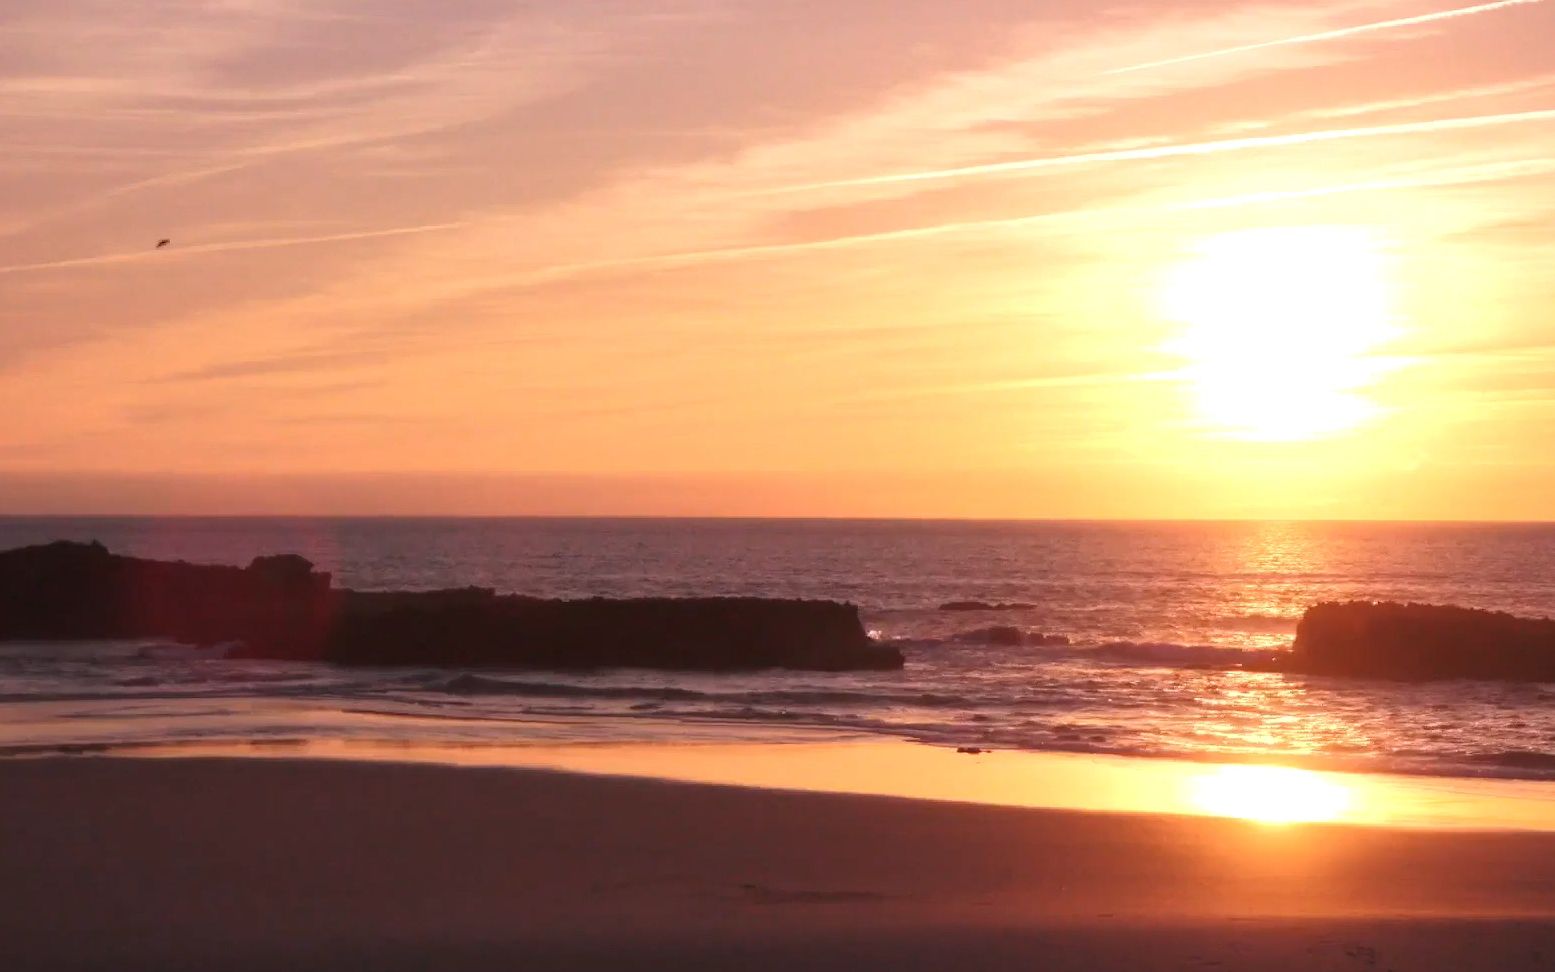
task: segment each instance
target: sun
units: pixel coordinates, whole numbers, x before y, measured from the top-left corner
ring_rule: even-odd
[[[1330,777],[1309,771],[1273,766],[1228,766],[1190,777],[1188,795],[1190,803],[1204,813],[1266,823],[1321,822],[1339,820],[1351,810],[1353,796],[1350,790]]]
[[[1169,269],[1160,290],[1161,313],[1183,326],[1163,349],[1187,361],[1182,373],[1201,421],[1213,435],[1257,441],[1297,441],[1328,437],[1366,424],[1382,411],[1365,393],[1388,366],[1372,353],[1396,334],[1387,249],[1371,229],[1348,226],[1299,226],[1238,231],[1203,239],[1187,259]]]

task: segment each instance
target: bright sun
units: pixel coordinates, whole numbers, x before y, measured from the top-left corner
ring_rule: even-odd
[[[1394,335],[1387,253],[1373,233],[1358,226],[1308,226],[1256,229],[1215,236],[1200,242],[1192,256],[1169,271],[1161,291],[1162,313],[1185,326],[1164,349],[1187,360],[1184,376],[1189,381],[1201,420],[1221,436],[1258,441],[1289,441],[1322,438],[1359,426],[1377,414],[1380,409],[1362,393],[1378,378],[1385,365],[1367,355]]]
[[[1329,777],[1308,771],[1274,766],[1223,766],[1191,778],[1188,795],[1191,803],[1204,813],[1267,823],[1321,822],[1341,819],[1351,808],[1353,797],[1349,789]]]

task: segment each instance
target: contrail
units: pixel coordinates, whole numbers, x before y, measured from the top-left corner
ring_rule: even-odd
[[[1459,168],[1421,177],[1349,183],[1298,190],[1275,191],[1186,201],[1157,206],[1062,210],[1000,218],[947,222],[820,239],[689,250],[543,266],[524,271],[482,290],[532,287],[598,273],[638,269],[671,269],[754,258],[833,250],[965,233],[1114,217],[1124,218],[1197,209],[1223,208],[1343,194],[1466,184],[1555,172],[1555,159],[1540,158]],[[180,255],[262,249],[429,233],[478,226],[485,220],[468,220],[327,235],[232,242],[141,251],[0,267],[1,274],[176,258]],[[1545,114],[1555,116],[1555,108]]]
[[[1375,180],[1293,190],[1278,190],[1178,203],[1164,207],[1170,211],[1183,211],[1230,208],[1325,197],[1334,195],[1449,186],[1460,186],[1530,177],[1555,172],[1555,159],[1538,158],[1449,169],[1437,174],[1406,178]]]
[[[78,267],[174,259],[181,255],[264,249],[413,235],[463,228],[471,224],[466,221],[449,222],[325,235],[236,241],[160,249],[147,248],[131,252],[106,254],[27,264],[0,266],[0,274],[12,274]]]
[[[1479,128],[1555,119],[1555,109],[1539,109],[1521,112],[1472,116],[1354,128],[1321,130],[1268,136],[1260,136],[1140,148],[1080,153],[916,172],[901,173],[781,187],[767,191],[773,194],[951,179],[1029,171],[1101,163],[1151,160],[1187,156],[1198,156],[1323,142]]]
[[[1492,2],[1325,31],[1242,45],[1153,61],[1111,70],[1103,73],[1109,75],[1122,74],[1279,47],[1301,45],[1345,38],[1363,34],[1426,24],[1545,2],[1542,0],[1497,0]]]
[[[1275,191],[1146,206],[1061,210],[999,218],[948,222],[819,239],[692,250],[541,266],[499,280],[490,279],[475,284],[470,293],[532,288],[593,275],[638,270],[672,270],[703,265],[838,250],[953,235],[1078,222],[1090,223],[1109,218],[1128,219],[1200,209],[1223,208],[1364,192],[1391,191],[1449,185],[1460,185],[1555,172],[1555,160],[1541,158],[1454,169],[1434,175],[1333,185],[1300,190]]]
[[[1062,210],[1000,218],[949,222],[812,240],[703,249],[539,267],[503,281],[500,287],[532,287],[592,274],[639,269],[670,269],[755,258],[834,250],[958,234],[1112,218],[1130,218],[1203,209],[1227,208],[1325,196],[1470,184],[1530,176],[1555,171],[1555,160],[1539,158],[1458,168],[1420,177],[1347,183],[1299,190],[1275,191],[1194,200],[1151,206]]]

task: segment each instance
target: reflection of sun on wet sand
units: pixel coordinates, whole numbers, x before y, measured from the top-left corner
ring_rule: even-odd
[[[1271,827],[1224,819],[1081,813],[849,795],[679,784],[508,769],[261,759],[48,759],[0,763],[6,826],[0,845],[0,872],[12,893],[0,919],[8,969],[676,968],[835,969],[1442,969],[1508,972],[1549,967],[1555,939],[1555,834],[1446,832],[1301,825]],[[1271,794],[1293,795],[1295,784],[1254,773]]]
[[[1343,819],[1353,800],[1351,789],[1329,777],[1298,769],[1262,766],[1220,766],[1190,780],[1190,801],[1209,814],[1267,823],[1324,822]]]

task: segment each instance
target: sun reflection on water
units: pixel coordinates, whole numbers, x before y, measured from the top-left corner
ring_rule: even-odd
[[[1287,767],[1230,765],[1217,767],[1189,777],[1185,781],[1188,802],[1197,809],[1208,814],[1274,824],[1335,821],[1346,818],[1354,809],[1355,795],[1351,788],[1326,775]]]

